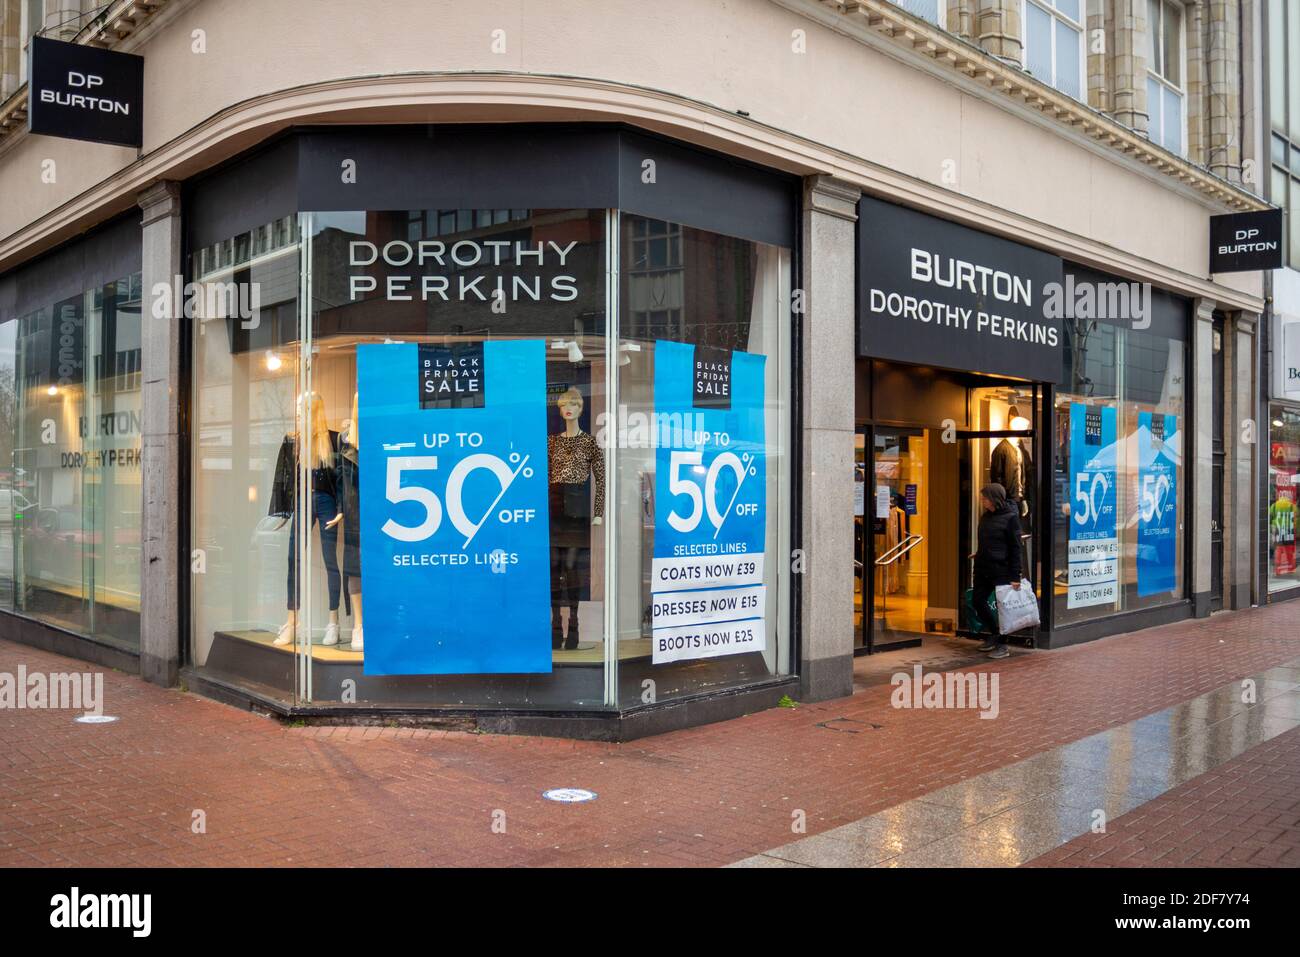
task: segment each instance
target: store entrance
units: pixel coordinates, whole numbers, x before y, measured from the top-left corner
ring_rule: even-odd
[[[1037,386],[1011,385],[969,387],[966,398],[967,412],[961,419],[938,417],[938,425],[872,423],[859,426],[855,438],[854,626],[856,651],[865,654],[919,646],[927,639],[977,635],[979,627],[969,606],[981,486],[994,480],[1005,487],[1021,515],[1023,565],[1029,578],[1038,584],[1034,521],[1039,484],[1033,423],[1039,397]]]

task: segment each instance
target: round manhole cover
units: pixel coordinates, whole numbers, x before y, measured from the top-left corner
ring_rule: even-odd
[[[598,795],[593,791],[581,788],[555,788],[543,791],[543,797],[548,800],[564,803],[580,803],[595,800]]]
[[[115,722],[119,719],[115,716],[101,715],[84,714],[75,719],[76,723],[93,724],[103,724]]]

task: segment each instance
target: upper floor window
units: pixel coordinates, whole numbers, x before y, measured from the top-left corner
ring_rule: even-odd
[[[25,0],[22,6],[19,19],[21,34],[19,41],[21,53],[18,66],[20,84],[28,81],[28,68],[30,40],[36,33],[44,27],[44,9],[43,0]]]
[[[1083,0],[1023,0],[1024,38],[1024,66],[1029,73],[1069,96],[1082,100],[1084,87],[1083,70]]]
[[[896,4],[916,16],[940,27],[944,27],[943,8],[947,5],[939,0],[893,0]]]
[[[1184,112],[1183,13],[1181,5],[1173,0],[1148,0],[1148,76],[1147,80],[1149,127],[1149,137],[1151,141],[1181,155],[1184,151]]]

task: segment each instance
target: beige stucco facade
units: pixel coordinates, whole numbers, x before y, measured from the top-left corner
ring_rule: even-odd
[[[805,175],[831,175],[1121,273],[1142,274],[1173,289],[1244,307],[1258,304],[1258,277],[1208,283],[1204,265],[1209,215],[1222,210],[1177,180],[1113,151],[955,71],[946,71],[901,45],[835,20],[825,4],[765,0],[568,3],[393,0],[377,18],[367,6],[337,0],[268,4],[245,0],[169,3],[120,47],[146,57],[145,143],[142,151],[11,134],[0,141],[0,266],[13,265],[34,247],[50,244],[133,202],[134,193],[156,179],[188,176],[293,123],[508,120],[623,120]],[[45,162],[53,160],[56,182],[42,181]]]

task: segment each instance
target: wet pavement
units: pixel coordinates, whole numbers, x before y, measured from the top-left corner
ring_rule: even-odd
[[[1142,718],[941,789],[838,828],[778,847],[734,864],[741,867],[803,866],[811,867],[1001,867],[1022,865],[1087,833],[1104,833],[1109,822],[1228,762],[1251,749],[1300,726],[1300,663],[1297,659]]]
[[[1121,860],[1294,866],[1300,837],[1300,601],[964,666],[962,674],[999,680],[998,717],[984,720],[970,708],[894,708],[890,685],[869,678],[852,697],[771,711],[621,745],[390,727],[296,727],[113,671],[104,672],[106,710],[120,720],[104,725],[79,725],[67,711],[0,710],[0,865],[503,866],[861,866],[1110,864]],[[69,659],[0,640],[0,672],[93,670]],[[589,787],[598,800],[572,806],[545,801],[541,792],[553,787]],[[869,663],[877,676],[890,664],[882,655]]]

